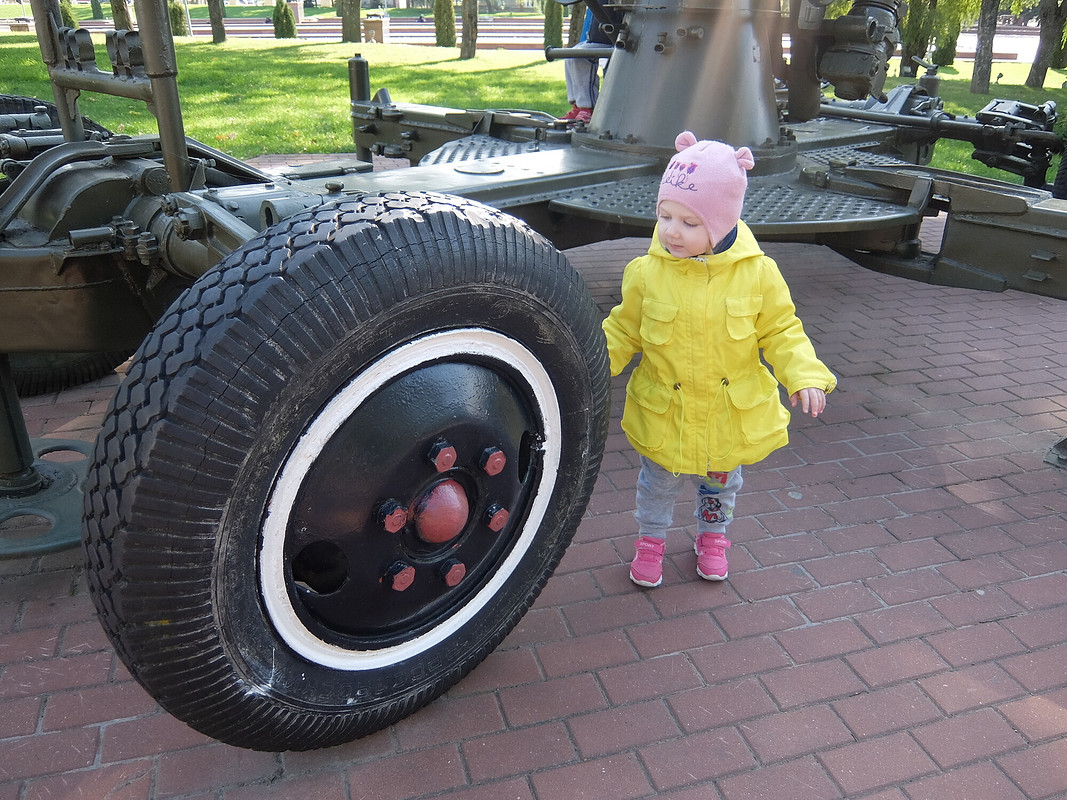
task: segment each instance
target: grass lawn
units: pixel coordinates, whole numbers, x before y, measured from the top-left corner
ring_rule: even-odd
[[[187,134],[242,159],[270,153],[334,153],[354,151],[348,108],[347,60],[357,48],[353,44],[230,37],[223,45],[213,45],[206,37],[186,37],[175,42]],[[540,51],[481,50],[473,60],[459,61],[457,48],[362,43],[357,49],[370,61],[372,91],[388,86],[394,100],[462,108],[520,108],[560,115],[566,110],[562,63],[547,63]],[[993,98],[1008,98],[1036,104],[1052,98],[1067,115],[1067,91],[1063,87],[1067,71],[1049,70],[1043,91],[1023,87],[1029,65],[996,61],[992,75],[1004,74],[988,96],[969,92],[971,61],[942,69],[942,96],[949,113],[972,116]],[[0,92],[52,99],[34,35],[0,33]],[[143,105],[84,92],[80,102],[84,114],[114,131],[132,134],[155,133],[155,121]],[[971,145],[943,140],[938,143],[934,166],[1005,179],[1014,177],[987,168],[970,158]],[[98,64],[108,65],[102,37],[97,37]],[[906,81],[890,77],[886,89]],[[237,7],[242,11],[252,8],[261,16],[263,7]],[[5,4],[0,9],[18,8],[18,4]],[[1062,136],[1066,122],[1062,120],[1058,127]]]

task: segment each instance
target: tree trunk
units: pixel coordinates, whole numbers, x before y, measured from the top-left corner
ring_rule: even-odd
[[[584,24],[586,12],[586,3],[582,0],[570,6],[570,12],[566,47],[573,47],[579,42]],[[597,24],[595,20],[592,24]]]
[[[226,33],[224,23],[224,0],[207,0],[213,43],[218,44],[226,41]]]
[[[359,0],[340,0],[340,6],[342,25],[342,42],[353,42],[357,43],[361,41],[361,29],[360,4]]]
[[[460,51],[460,60],[466,60],[474,58],[476,54],[478,29],[478,0],[462,0],[462,39]]]
[[[1042,88],[1049,67],[1060,46],[1067,17],[1067,0],[1059,4],[1054,0],[1041,0],[1038,8],[1039,30],[1039,41],[1034,60],[1025,83],[1029,88]]]
[[[988,94],[992,64],[993,42],[995,34],[997,14],[999,9],[999,0],[982,0],[977,29],[977,38],[976,51],[970,88],[970,92],[976,94]]]
[[[112,0],[111,7],[113,20],[116,30],[133,30],[134,27],[126,1],[127,0]]]

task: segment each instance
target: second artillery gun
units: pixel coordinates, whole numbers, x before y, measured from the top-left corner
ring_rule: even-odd
[[[369,64],[351,59],[351,117],[359,158],[270,175],[184,136],[166,3],[137,0],[140,30],[108,33],[109,66],[100,69],[89,32],[64,28],[54,0],[32,0],[36,29],[57,102],[1,97],[0,331],[0,517],[35,513],[57,522],[51,535],[11,547],[8,556],[40,552],[84,539],[90,587],[104,628],[130,671],[166,709],[201,731],[237,746],[276,750],[324,747],[379,730],[447,690],[496,646],[532,603],[569,543],[592,490],[606,433],[608,380],[597,309],[559,248],[652,230],[656,185],[679,130],[750,147],[757,157],[743,216],[759,238],[825,244],[860,263],[925,280],[989,289],[1015,288],[1067,298],[1063,261],[1067,207],[1044,181],[1059,146],[1054,107],[996,101],[973,120],[951,119],[941,108],[934,74],[885,96],[882,88],[896,45],[901,2],[856,2],[846,18],[825,20],[820,5],[796,1],[784,20],[776,4],[729,0],[617,4],[603,92],[589,125],[571,127],[534,112],[435,108],[395,102],[384,88],[371,96]],[[19,371],[57,372],[86,355],[109,367],[135,350],[84,474],[42,457],[63,443],[29,439],[13,385]],[[77,97],[87,90],[146,102],[160,123],[157,136],[114,136],[80,116]],[[930,152],[942,135],[973,141],[982,160],[1024,176],[1023,186],[929,169]],[[918,235],[925,220],[939,213],[946,221],[938,250],[924,253]],[[370,172],[374,156],[407,157],[412,168]],[[840,100],[823,101],[823,81],[836,86]],[[549,58],[591,55],[556,49]]]

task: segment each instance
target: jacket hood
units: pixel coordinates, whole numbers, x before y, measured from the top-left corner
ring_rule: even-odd
[[[658,222],[655,227],[647,253],[663,260],[682,270],[698,268],[703,270],[706,264],[708,268],[725,267],[739,260],[765,255],[748,226],[742,221],[738,221],[736,241],[728,249],[720,253],[690,258],[680,258],[673,255],[662,245],[658,232]]]

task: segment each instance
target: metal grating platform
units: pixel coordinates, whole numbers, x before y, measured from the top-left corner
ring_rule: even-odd
[[[429,153],[420,160],[419,166],[455,163],[535,152],[545,149],[557,149],[537,141],[511,142],[484,134],[474,134],[450,142]]]
[[[916,209],[872,199],[818,188],[799,182],[796,172],[785,175],[751,178],[742,216],[757,235],[858,230],[866,230],[919,221],[921,215]],[[550,207],[554,210],[606,221],[651,228],[654,223],[654,211],[659,182],[659,176],[644,176],[606,184],[586,187],[553,200]]]

